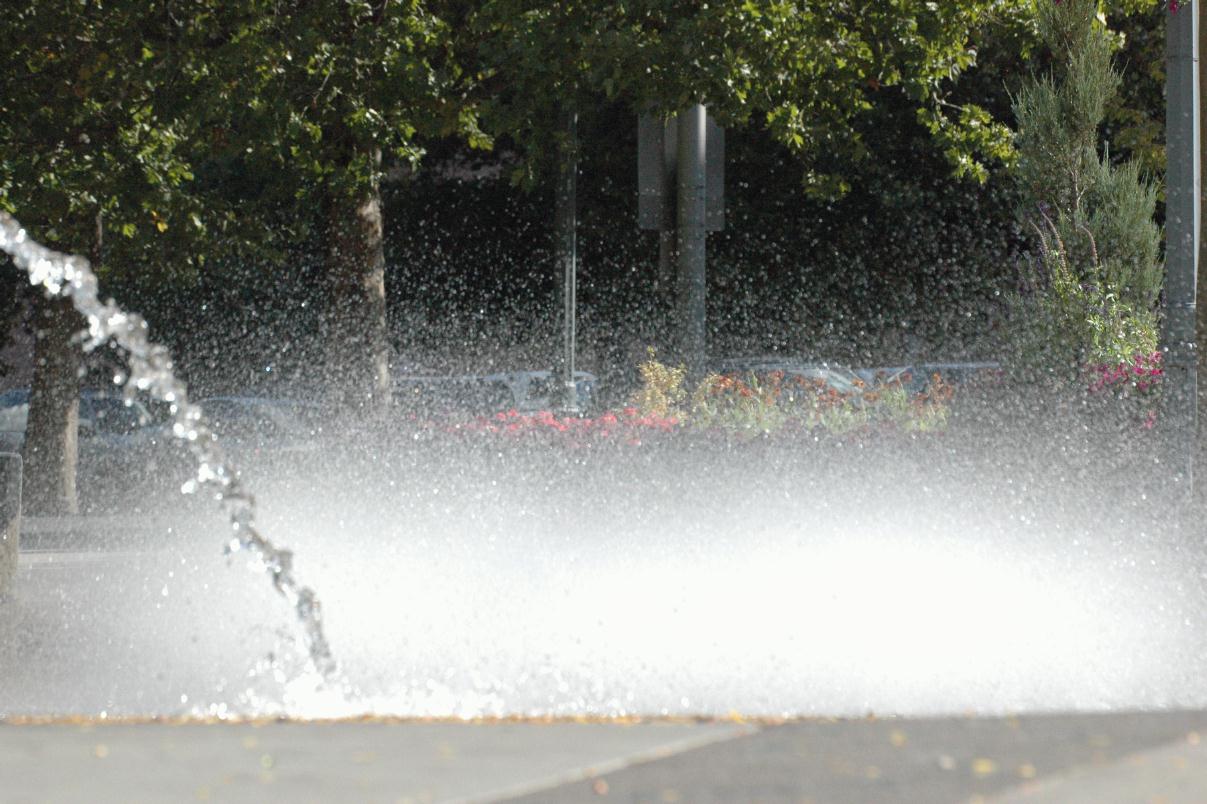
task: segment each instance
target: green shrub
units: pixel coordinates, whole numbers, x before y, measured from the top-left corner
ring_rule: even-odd
[[[648,416],[667,417],[682,416],[681,406],[687,395],[684,385],[687,373],[685,366],[671,367],[658,361],[656,351],[652,346],[647,351],[647,360],[639,364],[640,385],[630,398],[629,403]]]
[[[1155,314],[1148,308],[1137,308],[1125,301],[1100,268],[1093,239],[1087,228],[1082,234],[1089,245],[1086,267],[1078,272],[1070,261],[1067,248],[1056,226],[1046,216],[1036,228],[1039,255],[1030,268],[1027,279],[1036,292],[1021,295],[1014,300],[1015,312],[1021,319],[1016,339],[1015,365],[1035,367],[1042,366],[1050,373],[1075,378],[1089,365],[1125,363],[1135,356],[1151,354],[1157,348],[1157,327]]]
[[[1164,273],[1160,258],[1160,230],[1154,220],[1157,191],[1134,164],[1113,165],[1105,146],[1099,149],[1098,134],[1106,109],[1118,90],[1121,77],[1111,64],[1117,42],[1098,15],[1098,4],[1093,0],[1069,0],[1038,3],[1038,30],[1054,55],[1054,72],[1029,80],[1014,99],[1019,157],[1017,179],[1025,200],[1021,215],[1034,234],[1032,255],[1023,275],[1023,287],[1011,300],[1015,366],[1029,372],[1076,378],[1087,364],[1128,362],[1135,354],[1149,354],[1157,347],[1155,307]]]
[[[671,368],[659,362],[651,349],[648,360],[639,365],[642,385],[629,400],[642,416],[673,417],[687,428],[698,431],[718,432],[740,439],[772,435],[783,431],[840,435],[872,429],[890,429],[905,432],[929,432],[945,428],[954,389],[935,374],[924,393],[910,394],[900,378],[878,381],[867,387],[861,383],[855,392],[842,393],[821,379],[787,375],[782,370],[744,376],[709,374],[687,396],[684,389],[685,373],[682,368]]]

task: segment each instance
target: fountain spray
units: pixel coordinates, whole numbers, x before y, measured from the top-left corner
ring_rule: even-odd
[[[325,680],[332,681],[339,670],[324,634],[320,601],[312,589],[299,583],[293,572],[291,551],[274,546],[255,526],[255,500],[226,456],[200,405],[190,402],[185,384],[174,375],[172,358],[166,347],[151,342],[147,335],[148,327],[142,316],[124,311],[112,300],[100,302],[97,277],[84,257],[56,252],[32,240],[16,218],[0,210],[0,249],[11,257],[18,268],[27,272],[31,283],[53,296],[68,298],[89,323],[83,338],[83,348],[89,352],[111,341],[127,352],[128,372],[115,374],[113,379],[129,400],[140,391],[169,405],[173,419],[172,434],[184,442],[197,463],[196,475],[181,488],[186,494],[203,490],[214,494],[228,515],[234,535],[224,548],[229,553],[246,550],[264,567],[277,591],[292,603],[304,632],[311,664]]]

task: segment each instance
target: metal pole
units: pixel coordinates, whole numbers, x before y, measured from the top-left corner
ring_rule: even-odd
[[[677,320],[680,340],[679,349],[691,376],[698,377],[703,373],[706,360],[706,337],[705,330],[706,308],[706,113],[703,105],[697,104],[678,114],[677,194],[678,198],[677,211],[676,247],[678,264]]]
[[[1200,154],[1198,60],[1198,9],[1184,6],[1168,14],[1166,37],[1167,68],[1166,85],[1167,111],[1166,265],[1165,309],[1163,319],[1163,335],[1168,396],[1165,407],[1171,464],[1175,482],[1183,484],[1181,495],[1188,500],[1193,493],[1193,469],[1197,435],[1197,378],[1195,324],[1197,265],[1200,230]]]
[[[576,317],[576,223],[576,181],[578,165],[577,114],[568,110],[563,118],[565,143],[561,156],[555,203],[556,261],[560,269],[560,286],[562,306],[560,318],[563,337],[562,352],[555,378],[559,398],[557,403],[566,413],[578,413],[578,400],[575,379]]]
[[[1196,283],[1196,344],[1204,342],[1207,338],[1207,277],[1199,276]],[[1204,65],[1200,59],[1198,66],[1198,79],[1200,90],[1200,103],[1198,114],[1200,136],[1199,145],[1199,172],[1201,182],[1204,156],[1203,131],[1207,121],[1201,101],[1203,74]],[[1196,427],[1198,443],[1194,458],[1196,467],[1207,458],[1207,446],[1204,442],[1204,433]],[[1203,49],[1204,23],[1204,2],[1195,3],[1198,26],[1198,41],[1200,54]],[[1197,368],[1197,376],[1207,376],[1207,348],[1196,346]],[[1197,270],[1201,274],[1207,267],[1207,249],[1201,236],[1197,242],[1198,256]],[[1207,422],[1207,395],[1197,395],[1196,422]],[[1206,504],[1202,484],[1195,483],[1193,493],[1200,507]]]
[[[672,293],[675,285],[676,206],[674,198],[669,189],[675,187],[677,171],[676,165],[678,146],[677,129],[678,125],[676,117],[672,117],[663,123],[662,152],[662,179],[665,190],[661,207],[661,215],[659,235],[659,255],[658,280],[659,292]]]

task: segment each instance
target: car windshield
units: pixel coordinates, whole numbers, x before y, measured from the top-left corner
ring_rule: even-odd
[[[0,431],[17,432],[22,432],[26,429],[28,417],[28,392],[19,389],[0,393]]]
[[[86,395],[81,399],[80,410],[81,421],[90,423],[95,432],[116,435],[128,435],[146,423],[141,405],[127,404],[124,399]]]
[[[78,413],[81,425],[98,434],[127,435],[150,423],[151,419],[142,403],[135,401],[128,404],[124,399],[86,391],[82,394]],[[29,410],[29,391],[25,389],[15,389],[0,394],[0,431],[23,433],[27,429]]]
[[[244,400],[216,399],[205,401],[204,406],[212,421],[216,432],[222,437],[237,440],[253,439],[258,440],[271,440],[296,435],[301,425],[291,417],[289,405],[267,400]]]
[[[400,412],[412,414],[439,415],[454,413],[489,414],[514,408],[516,404],[515,397],[509,385],[503,380],[468,377],[437,377],[433,378],[407,378],[397,382],[394,403]]]

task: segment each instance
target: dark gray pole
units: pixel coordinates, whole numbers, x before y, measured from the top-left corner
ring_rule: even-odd
[[[667,293],[673,293],[675,286],[676,205],[669,189],[676,186],[677,136],[678,121],[674,116],[663,124],[662,151],[662,187],[665,188],[661,210],[659,237],[658,290]]]
[[[1207,277],[1199,275],[1196,285],[1196,340],[1197,377],[1207,377],[1207,348],[1197,345],[1207,342]],[[1198,444],[1194,459],[1196,467],[1207,460],[1207,444],[1198,423],[1207,422],[1207,394],[1197,394],[1196,425]],[[1207,118],[1201,100],[1204,65],[1200,59],[1198,77],[1200,89],[1199,122],[1199,158],[1200,182],[1204,163],[1204,144],[1203,133]],[[1195,3],[1197,11],[1199,53],[1203,50],[1205,16],[1204,7],[1207,3]],[[1198,241],[1198,272],[1203,273],[1207,268],[1207,248],[1201,235]],[[1204,492],[1203,484],[1195,483],[1193,491],[1201,510],[1207,510],[1207,496]]]
[[[698,377],[703,373],[706,360],[705,322],[706,318],[706,115],[704,105],[697,104],[678,114],[677,193],[677,211],[676,248],[678,264],[677,327],[681,340],[678,347],[691,376]]]
[[[1184,484],[1182,495],[1188,498],[1193,492],[1193,467],[1197,436],[1197,381],[1195,317],[1200,204],[1198,44],[1198,16],[1194,7],[1183,7],[1168,14],[1166,43],[1167,63],[1166,94],[1167,102],[1166,281],[1162,339],[1165,347],[1165,363],[1168,395],[1165,407],[1170,459],[1175,481]]]
[[[578,413],[578,401],[574,376],[576,337],[576,222],[576,180],[578,164],[577,113],[568,110],[563,119],[563,131],[566,141],[561,155],[555,205],[556,263],[560,269],[559,280],[562,307],[560,320],[563,338],[562,350],[555,379],[559,400],[554,401],[564,412]]]

